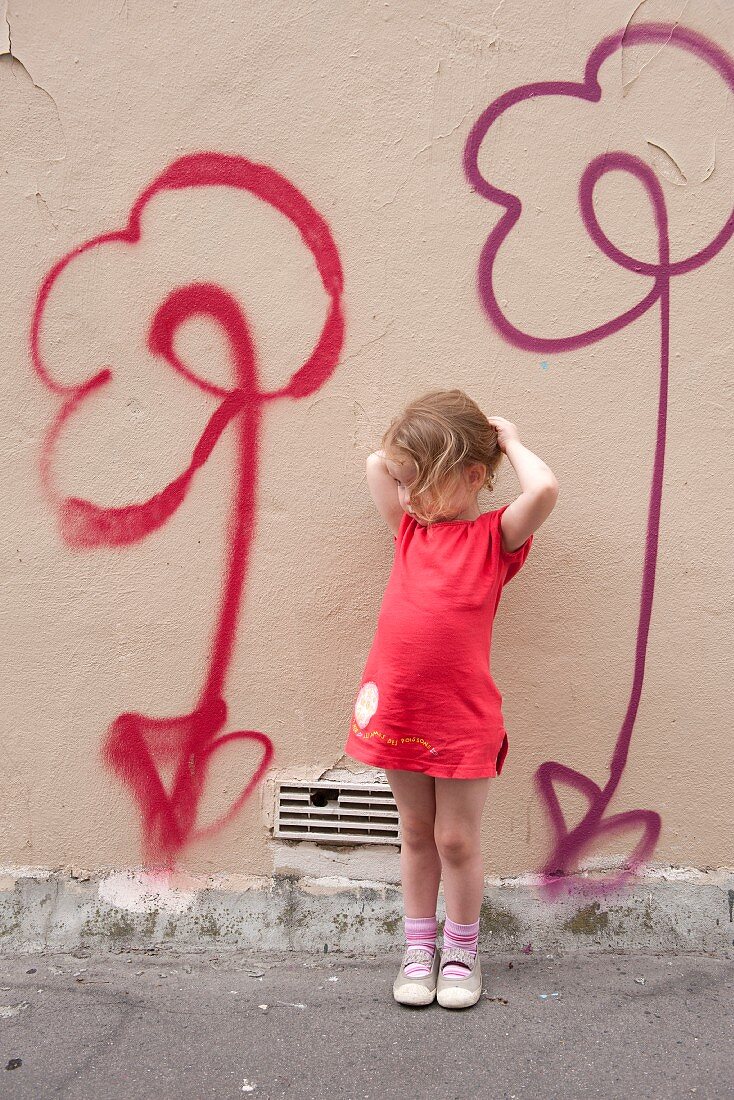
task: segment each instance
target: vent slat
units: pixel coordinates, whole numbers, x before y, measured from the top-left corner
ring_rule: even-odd
[[[310,826],[315,824],[319,824],[328,827],[340,826],[346,828],[353,829],[365,826],[379,828],[386,832],[395,832],[397,823],[393,820],[376,817],[371,817],[367,823],[364,819],[351,818],[343,819],[335,815],[331,818],[320,814],[309,814],[305,816],[297,816],[281,814],[281,824],[298,827],[302,824]]]
[[[339,803],[352,802],[356,805],[363,805],[372,802],[378,805],[385,803],[390,804],[395,802],[392,795],[385,795],[381,794],[377,795],[370,794],[366,795],[352,794],[351,791],[341,791],[339,794]],[[282,800],[290,799],[296,802],[308,802],[311,795],[311,791],[306,790],[302,791],[282,791]],[[314,793],[318,792],[318,788],[314,788]]]
[[[377,826],[366,826],[359,828],[338,824],[332,826],[327,822],[317,821],[309,824],[305,831],[310,835],[317,833],[322,833],[330,835],[341,835],[347,833],[358,835],[390,836],[393,831]],[[283,829],[290,834],[295,833],[300,834],[303,827],[300,823],[283,823]]]
[[[337,827],[329,828],[322,826],[315,826],[307,830],[284,827],[281,835],[291,838],[306,838],[310,839],[314,837],[345,838],[360,838],[377,842],[392,839],[389,833],[375,829],[367,829],[354,830],[344,827]]]
[[[367,816],[361,809],[353,809],[333,804],[322,806],[310,805],[296,806],[289,804],[283,804],[280,808],[281,815],[286,814],[292,816],[307,815],[315,812],[327,816],[341,816],[351,818],[363,818]],[[370,810],[369,817],[379,817],[387,820],[392,819],[398,821],[398,809],[393,810],[389,807],[381,806]]]

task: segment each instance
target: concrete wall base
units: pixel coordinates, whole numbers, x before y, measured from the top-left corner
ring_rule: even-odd
[[[141,870],[99,871],[19,868],[0,868],[0,952],[90,949],[118,950],[254,948],[263,951],[355,951],[371,954],[403,944],[402,890],[398,884],[374,881],[282,875],[266,878],[227,875],[167,876]],[[512,879],[486,879],[480,922],[480,950],[498,951],[560,951],[584,948],[723,953],[734,957],[734,869],[667,868],[653,868],[621,888],[589,896],[594,875],[567,876],[557,900],[545,900],[533,875]],[[443,894],[439,896],[439,921],[445,917]]]

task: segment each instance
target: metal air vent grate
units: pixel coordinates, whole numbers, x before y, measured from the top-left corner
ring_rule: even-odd
[[[391,789],[385,785],[348,784],[325,781],[280,783],[278,787],[276,822],[274,832],[275,837],[340,843],[399,844],[401,839],[398,811]]]

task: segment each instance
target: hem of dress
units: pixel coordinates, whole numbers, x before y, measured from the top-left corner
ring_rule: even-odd
[[[364,756],[358,756],[352,749],[345,746],[344,751],[345,755],[368,765],[384,770],[405,770],[418,772],[435,777],[442,778],[470,779],[477,778],[498,778],[499,774],[495,765],[487,765],[488,770],[479,771],[465,767],[460,764],[452,765],[445,763],[443,764],[429,760],[424,762],[418,761],[413,757],[406,758],[392,757],[389,764],[373,758],[366,752]]]

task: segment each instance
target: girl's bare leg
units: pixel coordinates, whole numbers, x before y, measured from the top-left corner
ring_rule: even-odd
[[[392,769],[385,772],[397,804],[400,816],[402,840],[400,860],[405,916],[417,918],[433,916],[436,911],[441,870],[441,863],[434,836],[434,830],[436,813],[435,778],[423,773],[405,770]]]
[[[490,777],[474,779],[447,779],[435,777],[435,840],[443,871],[444,897],[447,916],[457,923],[471,924],[479,919],[484,890],[484,869],[480,843],[481,818],[489,787]]]

